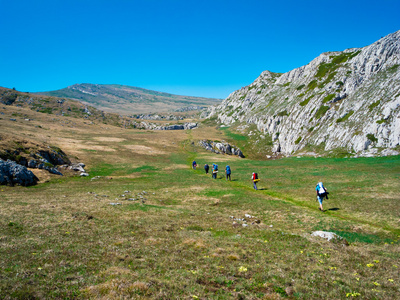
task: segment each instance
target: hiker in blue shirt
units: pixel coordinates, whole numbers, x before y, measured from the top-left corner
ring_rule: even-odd
[[[217,179],[218,167],[218,165],[217,164],[213,164],[212,173],[212,177],[213,179]]]
[[[195,171],[197,166],[197,165],[196,161],[193,161],[192,163],[192,167]]]
[[[326,188],[324,187],[322,182],[318,182],[316,186],[317,197],[317,201],[318,201],[320,206],[319,209],[319,210],[323,212],[324,211],[323,208],[322,204],[324,197],[327,199],[328,199],[328,192]]]
[[[228,180],[228,177],[230,182],[231,180],[231,169],[229,165],[227,165],[225,169],[226,176],[226,180]]]

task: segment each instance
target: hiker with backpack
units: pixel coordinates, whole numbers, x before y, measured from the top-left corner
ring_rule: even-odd
[[[212,177],[213,179],[217,179],[218,167],[218,165],[217,164],[213,164],[212,173]]]
[[[209,171],[209,165],[207,164],[204,165],[204,169],[206,173],[207,175]]]
[[[258,174],[254,172],[253,172],[252,176],[253,184],[255,186],[253,186],[256,191],[257,189],[257,183],[260,179],[258,178]]]
[[[226,180],[228,180],[228,177],[230,182],[231,180],[231,170],[229,165],[227,165],[225,169],[226,176]]]
[[[197,166],[197,165],[196,161],[193,161],[192,163],[192,167],[195,171]]]
[[[324,187],[322,182],[318,182],[316,186],[317,200],[318,201],[320,206],[319,209],[319,210],[323,212],[324,211],[323,208],[322,203],[324,198],[328,199],[328,194],[329,194],[326,188]]]

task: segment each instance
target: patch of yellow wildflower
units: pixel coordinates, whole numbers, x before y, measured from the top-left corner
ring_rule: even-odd
[[[238,272],[247,272],[248,269],[246,267],[242,266],[241,267],[240,266],[238,270],[240,271]]]

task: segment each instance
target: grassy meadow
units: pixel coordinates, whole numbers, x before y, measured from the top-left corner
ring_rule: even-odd
[[[400,218],[400,157],[370,158],[290,158],[263,161],[212,154],[197,147],[195,141],[201,139],[223,139],[226,133],[206,126],[190,131],[165,131],[155,132],[123,129],[104,124],[95,126],[76,119],[67,127],[47,116],[39,129],[35,123],[14,122],[11,129],[30,137],[50,141],[76,160],[85,162],[89,177],[47,175],[36,187],[0,186],[0,293],[2,299],[319,299],[397,299],[400,294],[399,258]],[[314,189],[317,181],[323,181],[331,195],[323,204],[326,212],[319,212]],[[310,234],[316,230],[333,231],[345,239],[330,242]],[[218,163],[220,171],[216,180],[205,174],[202,165]],[[260,179],[258,192],[252,189],[251,172],[258,172]],[[223,171],[228,163],[232,168],[232,181],[225,181]],[[195,171],[191,169],[192,159],[200,165]],[[1,120],[2,128],[7,125]]]

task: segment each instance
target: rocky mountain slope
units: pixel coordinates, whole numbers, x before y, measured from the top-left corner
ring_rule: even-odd
[[[44,95],[68,98],[77,100],[83,103],[91,105],[99,109],[106,111],[124,114],[136,114],[154,112],[169,112],[188,107],[199,107],[219,104],[223,100],[219,99],[196,97],[175,95],[167,93],[160,92],[134,87],[119,85],[85,84],[76,84],[66,88],[54,91],[37,93]]]
[[[400,30],[364,48],[347,49],[341,52],[325,52],[306,65],[283,74],[265,71],[250,85],[234,92],[220,105],[209,108],[207,118],[215,118],[232,129],[243,130],[252,124],[256,125],[263,138],[271,139],[270,146],[264,149],[266,154],[285,155],[304,153],[315,153],[326,154],[338,152],[364,156],[377,155],[398,154],[400,139]]]

